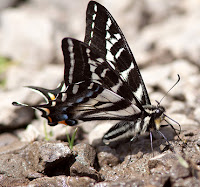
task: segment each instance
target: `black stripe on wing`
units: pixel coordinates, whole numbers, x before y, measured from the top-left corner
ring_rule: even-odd
[[[87,80],[100,84],[101,86],[114,92],[133,104],[137,105],[142,111],[143,109],[141,104],[135,96],[131,90],[129,86],[126,85],[126,82],[119,77],[115,70],[112,69],[107,61],[99,55],[97,50],[92,48],[85,43],[72,38],[64,38],[62,42],[62,48],[64,57],[65,65],[65,73],[64,77],[66,85]]]
[[[42,88],[43,87],[30,86],[26,86],[26,87],[31,89],[36,92],[37,92],[43,96],[47,103],[51,102],[51,101],[55,100],[60,92],[64,92],[66,89],[66,84],[65,86],[64,81],[62,81],[57,87],[56,89],[51,89],[53,90]]]
[[[56,101],[56,106],[57,110],[63,111],[63,114],[67,114],[70,119],[83,120],[81,121],[100,120],[132,120],[133,115],[140,113],[140,109],[127,100],[118,95],[110,90],[104,88],[100,85],[96,83],[92,82],[88,83],[87,80],[79,83],[69,85],[65,93],[60,93],[58,98]],[[76,90],[76,94],[73,94],[73,97],[70,96],[73,91]]]
[[[94,1],[90,1],[88,5],[86,16],[86,28],[85,41],[88,45],[97,50],[101,56],[106,60],[122,80],[127,83],[127,85],[131,90],[137,98],[141,105],[150,105],[150,100],[145,86],[135,60],[130,49],[122,32],[118,25],[112,16],[105,7]]]

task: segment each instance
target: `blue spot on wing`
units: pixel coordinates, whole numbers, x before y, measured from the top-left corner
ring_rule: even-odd
[[[91,97],[92,96],[94,92],[93,91],[89,91],[86,95],[86,97]]]
[[[84,97],[81,97],[77,99],[76,102],[77,103],[81,103],[84,99]]]

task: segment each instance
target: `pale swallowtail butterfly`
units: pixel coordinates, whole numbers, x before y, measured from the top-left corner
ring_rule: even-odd
[[[103,142],[108,143],[127,137],[135,137],[148,131],[151,133],[154,130],[158,131],[161,123],[165,116],[165,109],[159,104],[156,106],[152,106],[144,83],[138,67],[132,53],[120,28],[112,16],[105,7],[94,1],[90,1],[86,13],[86,31],[84,43],[72,38],[64,38],[62,41],[62,47],[65,65],[64,76],[64,80],[56,90],[50,90],[38,87],[28,87],[41,92],[48,103],[44,104],[31,106],[14,102],[13,104],[19,106],[28,106],[42,111],[42,116],[48,120],[49,125],[54,125],[61,123],[72,126],[77,124],[81,121],[102,120],[108,120],[113,121],[114,125],[110,129],[103,137]]]

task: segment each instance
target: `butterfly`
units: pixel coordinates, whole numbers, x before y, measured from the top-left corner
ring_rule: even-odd
[[[39,87],[28,87],[34,90],[39,91],[44,97],[47,103],[39,105],[35,105],[31,106],[15,102],[13,104],[19,106],[28,106],[40,110],[43,117],[47,119],[49,125],[55,125],[59,123],[72,126],[79,124],[81,121],[102,120],[108,120],[114,124],[103,137],[103,143],[110,143],[125,138],[130,137],[135,138],[147,131],[150,131],[151,142],[152,140],[152,131],[156,130],[164,136],[159,130],[162,122],[165,118],[165,108],[158,102],[157,106],[151,105],[148,93],[136,62],[128,44],[122,32],[117,23],[109,12],[105,7],[94,1],[90,1],[87,8],[86,15],[86,30],[84,42],[71,38],[64,38],[62,41],[62,48],[65,66],[64,71],[64,81],[54,90],[50,90]]]

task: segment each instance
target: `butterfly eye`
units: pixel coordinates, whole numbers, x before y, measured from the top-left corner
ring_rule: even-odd
[[[155,112],[158,114],[161,113],[161,112],[158,108]]]

